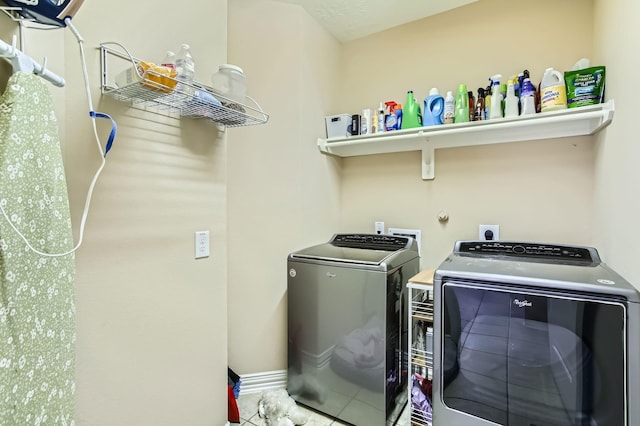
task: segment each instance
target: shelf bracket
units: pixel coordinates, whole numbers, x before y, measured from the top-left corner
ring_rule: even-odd
[[[422,180],[433,180],[435,177],[435,148],[431,145],[427,143],[422,148]]]

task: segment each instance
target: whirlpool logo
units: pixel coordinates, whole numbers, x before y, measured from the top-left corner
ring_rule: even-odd
[[[513,300],[513,304],[514,304],[521,308],[526,307],[530,307],[532,306],[532,302],[530,302],[527,300],[520,301],[519,299],[515,299]]]

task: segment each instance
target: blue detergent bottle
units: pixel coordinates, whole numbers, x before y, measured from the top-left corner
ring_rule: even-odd
[[[444,99],[439,93],[437,88],[432,88],[429,93],[428,97],[424,99],[424,108],[423,121],[422,126],[428,126],[439,125],[443,124]]]

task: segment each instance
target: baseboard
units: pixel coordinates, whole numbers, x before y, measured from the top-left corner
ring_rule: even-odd
[[[285,388],[287,383],[287,370],[276,370],[274,371],[269,371],[265,372],[240,375],[240,382],[241,380],[240,391],[240,395],[259,393],[267,390]]]

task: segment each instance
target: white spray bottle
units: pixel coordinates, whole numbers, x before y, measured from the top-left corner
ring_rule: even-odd
[[[491,77],[492,86],[491,101],[489,119],[503,118],[502,111],[502,102],[503,98],[500,89],[500,79],[503,75],[497,74]]]
[[[507,95],[505,101],[505,117],[516,117],[519,115],[519,111],[518,98],[515,93],[515,85],[513,80],[508,80]]]

